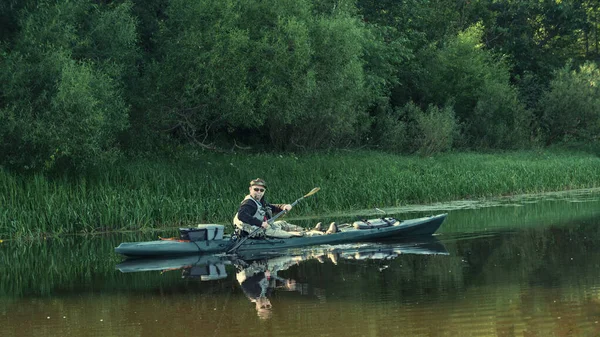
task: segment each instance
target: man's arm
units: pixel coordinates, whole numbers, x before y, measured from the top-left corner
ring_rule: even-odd
[[[261,226],[262,223],[263,222],[253,217],[257,210],[257,205],[253,202],[249,200],[245,200],[241,205],[238,211],[238,219],[243,222],[255,226]]]
[[[275,215],[282,211],[285,205],[286,204],[268,204],[268,206],[272,209],[273,215]]]

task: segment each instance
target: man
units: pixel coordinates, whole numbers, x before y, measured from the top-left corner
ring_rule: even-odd
[[[269,226],[268,220],[278,213],[284,210],[288,212],[292,209],[292,205],[288,204],[270,204],[266,202],[264,197],[267,187],[263,179],[258,178],[250,181],[249,192],[242,202],[237,213],[234,218],[233,222],[237,229],[247,235],[256,229],[262,227],[266,236],[278,238],[289,238],[295,236],[302,236],[306,233],[302,227],[290,224],[284,221],[277,221]],[[321,232],[311,231],[311,235],[317,235],[322,234]],[[337,226],[334,232],[337,231]]]

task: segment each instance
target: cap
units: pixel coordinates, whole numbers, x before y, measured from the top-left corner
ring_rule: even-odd
[[[253,179],[255,180],[250,181],[250,186],[264,186],[262,187],[267,188],[266,184],[264,180],[259,178]]]

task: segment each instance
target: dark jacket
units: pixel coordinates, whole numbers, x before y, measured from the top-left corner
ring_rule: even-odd
[[[246,198],[241,204],[237,213],[238,219],[245,223],[255,226],[261,226],[262,222],[252,216],[257,212],[257,206],[255,202]],[[267,203],[264,197],[259,201],[267,210],[267,220],[271,218],[275,214],[279,213],[283,210],[284,204],[271,204]]]
[[[252,299],[256,299],[263,296],[267,296],[268,286],[268,280],[266,276],[265,272],[261,272],[251,276],[242,282],[240,285],[243,291],[248,298]]]

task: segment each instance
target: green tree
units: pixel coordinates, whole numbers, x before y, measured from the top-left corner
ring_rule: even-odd
[[[4,165],[25,170],[49,170],[63,168],[83,168],[114,157],[118,152],[117,135],[127,127],[128,105],[124,98],[124,73],[134,65],[136,52],[135,39],[135,22],[129,14],[130,6],[128,2],[107,6],[98,6],[84,0],[67,2],[42,1],[31,11],[23,12],[19,20],[19,30],[10,49],[5,49],[1,56],[0,83],[1,100],[0,105],[0,159]]]
[[[367,50],[376,51],[385,48],[378,35],[352,14],[351,1],[326,11],[327,6],[315,8],[311,1],[266,1],[245,3],[208,0],[194,2],[175,0],[170,3],[166,11],[167,18],[161,28],[156,56],[149,65],[143,82],[148,94],[143,110],[148,118],[140,118],[140,123],[148,122],[154,131],[167,134],[169,138],[208,147],[221,138],[241,140],[245,144],[265,144],[281,149],[299,147],[312,148],[337,145],[348,140],[358,140],[368,125],[367,110],[374,98],[381,95],[383,84],[390,77],[382,78],[382,71],[368,68],[365,55]]]
[[[559,68],[569,59],[580,57],[583,50],[580,46],[583,29],[587,20],[586,12],[580,0],[546,1],[534,1],[530,2],[510,0],[489,1],[488,6],[493,11],[492,22],[483,22],[487,29],[485,39],[486,46],[503,54],[510,55],[514,63],[514,72],[519,75],[527,71],[539,74],[543,78],[549,78],[553,70]]]
[[[482,25],[475,25],[447,41],[439,48],[432,46],[422,54],[422,58],[424,71],[419,79],[423,94],[423,101],[440,106],[444,105],[449,101],[454,101],[454,110],[462,129],[462,133],[468,146],[482,147],[505,148],[518,146],[527,140],[529,127],[531,120],[530,114],[519,101],[517,91],[510,84],[510,72],[504,60],[500,59],[489,51],[484,49],[481,40],[483,29]]]
[[[390,44],[398,44],[401,48],[395,53],[402,55],[401,62],[394,62],[395,68],[391,72],[397,79],[389,89],[389,98],[392,109],[402,107],[409,101],[422,102],[422,88],[420,88],[420,79],[426,71],[423,67],[423,63],[419,58],[423,57],[422,50],[443,41],[448,37],[454,36],[460,31],[468,27],[470,23],[466,21],[469,6],[474,6],[470,1],[441,0],[426,1],[412,0],[398,1],[390,0],[359,0],[357,5],[364,20],[370,24],[381,28],[385,27],[385,41]]]
[[[37,5],[37,0],[6,0],[1,2],[0,3],[0,44],[5,43],[9,45],[13,42],[13,40],[19,29],[19,19],[20,13]]]
[[[584,35],[582,41],[584,47],[586,58],[587,60],[597,59],[600,55],[600,39],[599,35],[600,27],[600,3],[596,0],[584,0],[583,5],[587,14],[587,19],[583,31]]]
[[[589,52],[589,45],[594,32],[590,20],[594,20],[590,10],[586,9],[592,1],[569,0],[557,1],[486,0],[478,2],[477,10],[470,11],[471,20],[482,21],[485,28],[483,42],[487,48],[498,54],[505,55],[511,64],[511,79],[518,87],[523,100],[528,108],[537,111],[536,106],[542,92],[546,90],[554,70],[561,68],[570,58],[579,63],[592,56]]]
[[[568,140],[598,140],[600,136],[600,70],[596,64],[590,62],[580,66],[578,70],[573,70],[570,64],[557,71],[554,78],[550,84],[550,89],[542,95],[539,106],[542,117],[542,125],[546,132],[546,140],[547,144]]]
[[[471,23],[466,21],[468,19],[466,15],[469,6],[473,6],[469,0],[433,0],[429,1],[411,0],[398,1],[394,0],[358,0],[357,5],[366,22],[394,28],[400,36],[409,40],[411,49],[417,51],[430,43],[443,40],[447,36],[451,36],[468,27]]]
[[[248,86],[248,55],[251,50],[248,32],[235,26],[242,16],[240,4],[234,1],[213,1],[209,0],[193,2],[180,0],[170,1],[165,13],[167,17],[162,25],[157,38],[157,50],[154,59],[150,61],[146,67],[143,80],[143,85],[146,95],[140,106],[141,116],[135,120],[134,131],[147,126],[151,133],[166,134],[170,137],[207,146],[208,137],[231,126],[236,128],[239,122],[249,127],[255,127],[263,124],[263,117],[254,113],[253,97]]]
[[[416,110],[416,120],[418,127],[419,134],[416,139],[418,148],[421,155],[427,156],[435,153],[447,151],[451,149],[454,141],[459,131],[457,122],[452,107],[448,106],[442,109],[432,105],[430,105],[425,113],[421,110]]]

